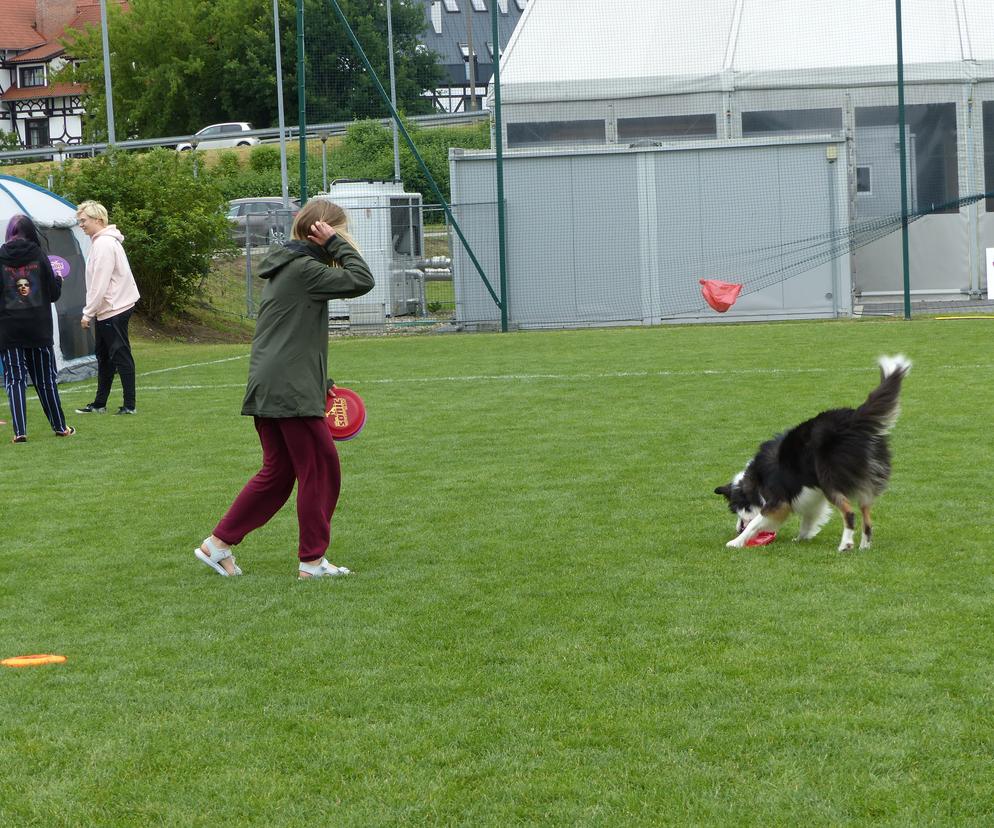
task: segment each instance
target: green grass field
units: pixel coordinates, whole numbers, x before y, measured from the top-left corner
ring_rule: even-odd
[[[28,444],[2,443],[3,493],[0,568],[0,657],[45,652],[67,655],[66,665],[0,670],[0,826],[648,825],[990,825],[994,819],[994,620],[990,490],[994,319],[726,325],[479,335],[342,338],[331,342],[330,373],[365,396],[370,419],[358,439],[339,445],[345,479],[329,559],[355,569],[352,578],[310,583],[295,580],[296,523],[292,504],[238,548],[242,579],[219,578],[191,555],[260,461],[252,421],[239,415],[248,346],[138,345],[139,417],[69,417],[80,433],[69,441],[50,436],[37,401],[30,401]],[[811,543],[793,544],[794,520],[770,547],[728,550],[734,522],[712,490],[739,469],[761,440],[826,408],[860,403],[877,381],[876,356],[899,351],[914,359],[894,440],[892,489],[877,503],[873,549],[840,556],[838,515]],[[66,409],[92,399],[89,382],[63,388]]]

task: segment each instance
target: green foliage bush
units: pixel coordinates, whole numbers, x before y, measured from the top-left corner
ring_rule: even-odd
[[[234,151],[227,150],[218,154],[215,163],[214,172],[217,176],[225,178],[236,178],[240,173],[242,168],[240,156]]]
[[[13,132],[0,131],[0,152],[20,149],[20,143],[17,134]],[[0,166],[10,164],[18,163],[17,159],[0,160]]]
[[[213,256],[217,250],[229,246],[225,214],[226,200],[212,176],[194,175],[192,156],[165,149],[156,149],[146,153],[109,152],[96,158],[69,162],[56,177],[55,190],[76,204],[89,199],[102,203],[126,239],[124,244],[142,296],[139,306],[144,314],[155,319],[184,308],[196,294],[202,279],[211,272]]]
[[[376,121],[358,121],[348,128],[342,145],[332,156],[333,178],[350,178],[393,179],[394,171],[392,130]],[[405,126],[433,178],[447,201],[450,197],[448,152],[450,147],[473,148],[486,148],[490,146],[489,124],[484,122],[468,127],[456,127],[427,129],[405,122]],[[435,203],[437,199],[426,176],[401,135],[400,154],[401,177],[407,190],[422,193],[426,203]]]
[[[278,146],[267,144],[255,146],[251,151],[249,157],[249,167],[252,171],[261,172],[275,168],[279,171],[280,161],[280,151]]]
[[[392,180],[394,175],[392,131],[378,121],[366,120],[351,124],[342,142],[327,151],[328,182],[341,178],[358,179]],[[249,154],[247,163],[241,163],[237,153],[225,152],[203,174],[210,177],[226,199],[279,195],[282,191],[278,145],[267,144],[254,147]],[[474,126],[427,129],[404,123],[444,197],[449,200],[449,171],[448,152],[450,147],[485,148],[490,146],[489,125],[483,122]],[[401,178],[408,191],[423,193],[426,203],[437,203],[437,198],[420,166],[401,137]],[[321,191],[323,184],[322,157],[320,151],[308,153],[308,195]],[[288,187],[291,197],[299,197],[299,153],[295,142],[287,154]]]

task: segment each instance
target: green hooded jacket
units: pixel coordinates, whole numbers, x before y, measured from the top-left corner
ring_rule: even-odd
[[[335,235],[323,247],[310,242],[292,241],[269,252],[264,258],[258,275],[265,280],[251,352],[247,387],[241,413],[247,416],[272,418],[323,417],[325,413],[328,343],[328,300],[359,297],[374,288],[374,280],[363,257],[347,242]],[[341,266],[329,266],[328,261],[338,262]]]

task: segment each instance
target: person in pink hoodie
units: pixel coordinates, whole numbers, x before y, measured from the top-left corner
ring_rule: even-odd
[[[77,207],[77,223],[92,242],[85,264],[86,298],[80,325],[86,330],[94,323],[98,376],[96,394],[92,402],[75,410],[80,414],[105,413],[115,373],[120,376],[123,393],[123,403],[116,414],[136,414],[136,372],[129,339],[128,326],[134,308],[140,296],[130,265],[122,244],[124,238],[115,225],[108,224],[109,218],[106,208],[95,201],[85,201]]]

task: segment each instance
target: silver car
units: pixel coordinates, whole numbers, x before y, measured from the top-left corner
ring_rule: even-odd
[[[211,149],[250,146],[260,144],[259,138],[244,134],[252,130],[251,124],[244,122],[229,122],[207,126],[197,132],[194,137],[198,149]],[[193,150],[193,142],[182,142],[175,147],[179,151]]]
[[[288,210],[284,208],[282,197],[250,197],[230,201],[227,215],[230,225],[231,239],[240,246],[253,245],[266,245],[283,241],[289,238],[293,220],[299,210],[299,201],[290,198]]]

